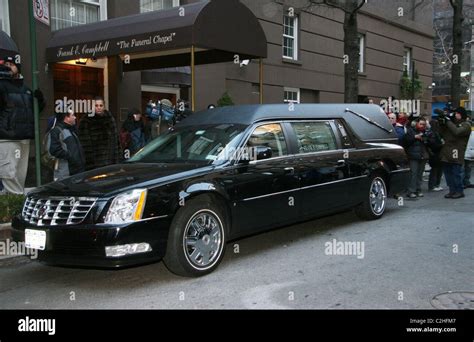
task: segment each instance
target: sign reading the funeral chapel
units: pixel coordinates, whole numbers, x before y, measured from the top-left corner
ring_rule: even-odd
[[[50,26],[49,5],[49,0],[33,0],[33,7],[34,17],[39,21],[49,26]]]

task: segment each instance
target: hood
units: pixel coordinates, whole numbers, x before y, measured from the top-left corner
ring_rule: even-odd
[[[100,197],[110,197],[122,192],[141,187],[145,188],[167,183],[185,178],[194,176],[212,170],[215,166],[205,166],[188,163],[162,163],[158,164],[140,163],[126,163],[109,166],[90,171],[73,176],[60,181],[47,184],[29,193],[33,195],[56,196],[77,196]]]

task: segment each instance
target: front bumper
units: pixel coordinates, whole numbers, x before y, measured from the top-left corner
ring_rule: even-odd
[[[106,268],[118,268],[136,265],[161,260],[165,255],[169,229],[171,222],[170,217],[164,218],[155,218],[118,226],[95,224],[72,225],[66,226],[53,226],[43,227],[30,225],[19,218],[14,219],[12,223],[12,239],[17,242],[25,242],[25,229],[33,229],[46,231],[46,246],[44,251],[38,251],[38,260],[49,264],[69,266]],[[135,243],[148,243],[153,248],[151,252],[115,257],[106,257],[105,247],[122,245]]]

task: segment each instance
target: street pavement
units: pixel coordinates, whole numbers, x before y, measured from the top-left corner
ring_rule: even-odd
[[[433,309],[432,298],[439,294],[449,292],[474,292],[474,189],[466,189],[466,198],[459,200],[447,200],[443,198],[444,193],[426,193],[424,198],[404,201],[403,206],[391,198],[385,215],[380,221],[360,221],[351,211],[272,231],[229,243],[225,258],[216,272],[198,279],[182,278],[171,274],[161,262],[123,270],[95,270],[47,266],[23,257],[0,261],[0,309],[314,309]],[[355,242],[360,249],[357,255],[331,255],[328,247],[338,242]]]

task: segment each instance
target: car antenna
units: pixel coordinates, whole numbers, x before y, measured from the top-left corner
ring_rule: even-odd
[[[363,119],[372,124],[389,133],[393,133],[393,129],[391,129],[389,130],[378,123],[374,121],[368,117],[364,115],[353,111],[346,107],[345,112],[349,112]]]

